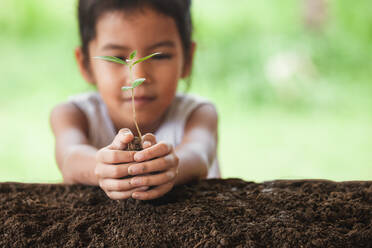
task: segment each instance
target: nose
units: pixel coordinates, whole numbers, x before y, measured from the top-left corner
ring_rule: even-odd
[[[138,63],[132,67],[132,72],[133,80],[140,78],[146,78],[146,82],[150,81],[150,79],[148,73],[148,69],[145,62],[140,62],[142,63]]]

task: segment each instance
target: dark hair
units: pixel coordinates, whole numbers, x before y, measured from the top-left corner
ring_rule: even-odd
[[[149,7],[161,13],[174,19],[178,29],[181,39],[185,56],[186,62],[189,62],[190,58],[189,57],[191,45],[192,25],[190,9],[191,5],[191,0],[79,0],[78,7],[78,15],[81,44],[84,57],[84,63],[88,65],[89,52],[88,48],[89,42],[96,38],[96,25],[100,17],[104,14],[110,11],[127,11]]]

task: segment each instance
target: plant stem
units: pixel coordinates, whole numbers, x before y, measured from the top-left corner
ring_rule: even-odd
[[[134,89],[132,89],[132,102],[133,112],[133,116],[136,128],[141,142],[142,142],[142,136],[137,123],[136,118],[135,106],[134,99]]]
[[[134,100],[134,88],[131,89],[132,98],[132,102],[133,116],[134,122],[140,139],[141,145],[142,143],[142,135],[138,126],[136,119],[135,103]],[[134,65],[130,65],[129,67],[130,71],[130,82],[134,81],[133,80],[132,71],[132,66]]]

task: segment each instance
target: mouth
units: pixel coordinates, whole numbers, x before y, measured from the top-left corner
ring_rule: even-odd
[[[135,95],[134,100],[134,102],[136,107],[138,106],[142,106],[142,105],[150,103],[155,100],[155,97],[146,96],[136,97]],[[132,102],[132,97],[128,97],[124,98],[124,101],[130,103]]]

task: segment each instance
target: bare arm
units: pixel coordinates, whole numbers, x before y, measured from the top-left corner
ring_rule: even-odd
[[[94,172],[96,164],[96,157],[97,149],[89,144],[87,136],[88,127],[86,117],[77,107],[70,103],[64,103],[56,106],[52,111],[50,117],[50,122],[52,130],[55,136],[55,151],[57,164],[62,174],[64,182],[68,184],[78,183],[94,185],[98,185],[98,181]]]
[[[216,110],[213,105],[207,104],[199,107],[192,113],[186,124],[184,136],[182,143],[176,147],[176,153],[179,159],[179,172],[175,184],[181,184],[200,178],[206,178],[208,174],[208,169],[211,165],[216,154],[218,136],[217,132],[218,126],[218,118]]]

